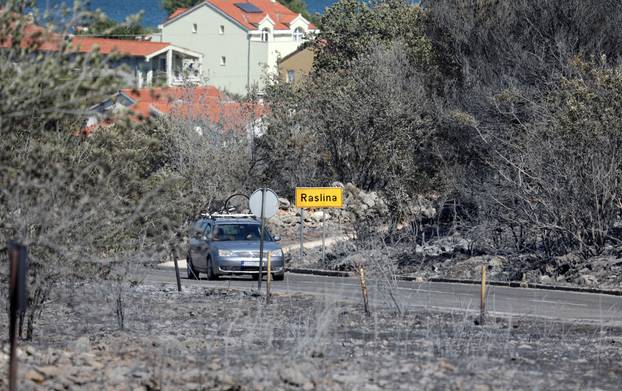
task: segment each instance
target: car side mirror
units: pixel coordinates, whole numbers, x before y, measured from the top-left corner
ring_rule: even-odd
[[[281,237],[277,235],[276,234],[273,238],[274,241],[277,242],[281,240]]]

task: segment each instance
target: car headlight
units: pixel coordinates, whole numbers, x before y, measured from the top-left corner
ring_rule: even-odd
[[[270,255],[273,257],[281,257],[283,256],[283,252],[282,249],[278,249],[270,251]]]
[[[228,257],[234,256],[234,252],[231,250],[223,249],[219,249],[218,252],[219,256]]]

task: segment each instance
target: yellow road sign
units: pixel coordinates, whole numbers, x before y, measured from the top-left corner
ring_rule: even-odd
[[[343,208],[343,188],[339,187],[297,187],[295,193],[295,203],[297,208]]]

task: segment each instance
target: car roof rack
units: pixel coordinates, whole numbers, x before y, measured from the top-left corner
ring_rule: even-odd
[[[203,213],[202,216],[205,217],[212,219],[224,218],[235,219],[249,218],[250,219],[256,219],[256,216],[253,214],[238,214],[218,213]]]

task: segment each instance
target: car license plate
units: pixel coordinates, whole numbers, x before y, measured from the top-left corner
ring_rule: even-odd
[[[259,261],[242,261],[241,264],[242,267],[258,267],[259,265]]]

